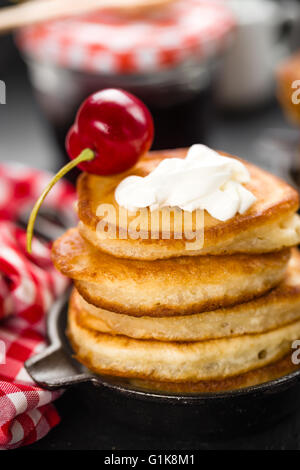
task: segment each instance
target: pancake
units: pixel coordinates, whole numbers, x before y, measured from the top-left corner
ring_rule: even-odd
[[[206,311],[243,302],[263,294],[283,279],[290,254],[290,250],[274,253],[257,255],[213,256],[185,257],[166,260],[146,261],[119,259],[98,251],[81,237],[76,229],[71,229],[53,244],[52,259],[55,265],[62,273],[75,281],[76,288],[88,302],[98,307],[115,312],[138,316],[165,316],[184,315]]]
[[[186,394],[205,393],[217,393],[240,389],[253,386],[271,381],[277,379],[295,371],[299,370],[300,366],[292,364],[290,355],[287,355],[286,357],[270,365],[233,377],[227,378],[222,380],[208,381],[203,381],[195,383],[188,382],[184,383],[161,382],[137,379],[132,379],[127,382],[135,387],[151,391],[166,393]]]
[[[184,316],[164,317],[157,318],[146,316],[138,318],[101,309],[86,302],[75,289],[71,299],[72,307],[77,310],[81,324],[85,327],[96,331],[113,335],[122,335],[138,339],[154,339],[162,341],[197,341],[249,334],[255,334],[270,331],[300,319],[300,256],[298,251],[294,250],[284,281],[276,288],[262,297],[235,306],[208,312]]]
[[[71,304],[69,308],[68,335],[76,355],[76,358],[94,372],[100,374],[131,378],[136,378],[164,382],[195,382],[211,380],[219,380],[238,375],[260,368],[277,361],[292,352],[291,346],[293,341],[300,338],[300,321],[294,322],[281,328],[266,333],[254,335],[246,335],[230,338],[198,342],[188,342],[184,343],[172,342],[161,342],[153,340],[141,340],[131,339],[124,336],[115,336],[97,332],[87,328],[80,322],[80,318],[76,311]]]
[[[163,239],[161,217],[168,216],[169,208],[151,212],[146,208],[140,216],[138,225],[140,238],[134,240],[126,237],[126,225],[123,220],[128,220],[128,226],[136,219],[136,215],[120,208],[114,199],[114,191],[121,180],[130,175],[146,176],[165,158],[184,158],[187,152],[184,148],[170,151],[151,152],[145,156],[128,172],[110,177],[104,177],[83,173],[78,179],[78,213],[80,221],[79,228],[81,235],[99,249],[118,257],[149,260],[185,256],[233,254],[238,253],[261,253],[272,252],[296,245],[300,242],[300,217],[294,213],[298,210],[298,194],[293,188],[275,176],[247,162],[243,162],[250,172],[251,182],[245,185],[258,199],[245,214],[239,214],[225,222],[217,221],[205,211],[204,218],[196,217],[202,211],[195,211],[189,221],[182,221],[183,211],[177,208],[174,214],[170,213],[170,239]],[[113,210],[101,213],[97,210],[101,204],[109,204]],[[193,236],[199,238],[199,243],[193,246],[187,243]]]
[[[293,214],[264,226],[255,227],[239,234],[225,242],[219,244],[216,239],[216,246],[207,247],[206,245],[200,250],[196,250],[186,249],[185,241],[179,240],[159,240],[155,241],[145,240],[120,240],[102,239],[97,232],[81,222],[79,222],[78,227],[80,234],[90,243],[94,245],[97,249],[117,257],[130,259],[149,260],[168,259],[174,257],[186,256],[227,255],[244,253],[249,254],[256,254],[272,252],[296,245],[300,243],[300,219],[297,214]]]

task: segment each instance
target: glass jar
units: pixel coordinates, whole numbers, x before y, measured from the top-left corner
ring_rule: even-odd
[[[213,98],[211,91],[212,76],[219,60],[231,39],[235,23],[231,13],[223,2],[198,0],[178,0],[166,10],[141,18],[126,19],[115,14],[100,13],[33,26],[22,30],[16,40],[22,51],[29,69],[30,76],[40,104],[54,127],[55,132],[61,146],[63,146],[66,133],[74,119],[74,114],[80,103],[90,94],[102,88],[115,87],[126,89],[141,98],[149,107],[154,117],[156,133],[153,148],[159,149],[186,146],[198,142],[205,142],[206,132],[211,119]]]

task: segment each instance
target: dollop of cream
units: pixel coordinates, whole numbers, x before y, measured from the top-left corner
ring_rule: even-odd
[[[115,191],[115,198],[118,204],[130,211],[134,212],[139,209],[149,207],[151,211],[157,210],[166,207],[177,207],[185,211],[191,212],[197,209],[205,210],[213,217],[221,221],[229,220],[238,213],[244,214],[256,200],[255,196],[242,185],[250,181],[250,175],[246,167],[238,160],[221,155],[215,151],[203,145],[197,144],[190,148],[185,159],[173,158],[163,160],[147,177],[130,176],[121,181]]]

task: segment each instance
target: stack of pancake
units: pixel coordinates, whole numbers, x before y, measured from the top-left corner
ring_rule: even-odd
[[[256,201],[247,212],[223,223],[204,212],[204,244],[187,250],[186,239],[178,239],[174,220],[170,239],[164,239],[148,209],[139,220],[139,231],[145,238],[129,239],[124,237],[124,216],[115,220],[111,211],[103,216],[98,209],[101,204],[111,204],[119,216],[121,211],[114,197],[115,188],[127,175],[147,176],[164,158],[185,158],[186,150],[151,152],[142,158],[134,168],[124,174],[111,177],[101,177],[84,173],[78,179],[78,213],[80,221],[78,227],[70,230],[53,244],[53,262],[59,270],[74,281],[75,286],[69,308],[68,334],[78,360],[96,373],[124,378],[137,386],[161,391],[194,393],[234,389],[263,382],[285,374],[297,367],[291,361],[293,340],[300,339],[300,255],[294,246],[300,242],[300,223],[298,214],[298,196],[295,190],[274,176],[244,161],[252,180],[245,185],[256,197]],[[184,228],[184,234],[200,230],[193,217]],[[113,238],[105,236],[111,228],[117,235]],[[135,217],[130,213],[126,213],[129,222]],[[150,233],[155,233],[156,239],[150,238]]]

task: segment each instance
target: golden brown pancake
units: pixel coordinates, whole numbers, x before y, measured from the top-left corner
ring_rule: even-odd
[[[217,310],[190,315],[158,318],[149,316],[137,317],[111,312],[94,306],[86,302],[75,289],[71,299],[72,306],[79,316],[81,324],[85,327],[96,331],[113,335],[122,335],[138,339],[154,339],[162,341],[197,341],[249,334],[255,334],[269,331],[296,321],[300,320],[300,256],[298,251],[294,250],[284,281],[278,286],[262,297],[238,305]]]
[[[190,382],[182,383],[150,381],[151,380],[131,379],[127,382],[136,387],[151,391],[166,393],[184,394],[207,393],[217,393],[240,389],[253,386],[271,381],[296,371],[300,369],[300,365],[294,365],[291,361],[291,356],[287,355],[286,357],[270,365],[236,376],[221,380],[207,381],[203,381],[195,383]]]
[[[88,302],[98,307],[117,312],[137,316],[165,316],[184,315],[206,311],[239,303],[261,295],[279,283],[283,278],[290,254],[290,250],[269,254],[251,255],[243,254],[232,256],[215,256],[183,257],[164,260],[146,261],[119,259],[98,251],[81,237],[76,229],[71,229],[53,244],[52,258],[55,265],[63,274],[73,279],[77,289]]]
[[[126,230],[123,220],[119,221],[120,212],[125,214],[130,224],[137,216],[119,207],[114,198],[114,192],[119,182],[129,175],[147,176],[164,158],[184,158],[187,152],[186,148],[168,151],[152,152],[145,156],[128,172],[110,177],[102,177],[85,173],[81,175],[78,181],[78,212],[80,220],[79,228],[81,235],[98,248],[113,255],[120,257],[151,260],[181,256],[232,254],[239,253],[261,253],[270,252],[293,246],[300,242],[300,219],[295,213],[298,208],[298,194],[293,188],[275,176],[247,162],[243,162],[250,172],[251,182],[245,185],[258,199],[244,215],[238,214],[233,218],[225,222],[218,221],[205,212],[204,217],[204,246],[187,249],[186,240],[194,234],[202,233],[203,225],[200,217],[198,226],[195,212],[190,223],[183,223],[182,231],[179,220],[171,214],[170,240],[164,240],[160,223],[155,223],[155,212],[150,213],[148,208],[139,219],[139,228],[140,236],[149,238],[136,240],[119,238],[126,235]],[[114,209],[115,213],[97,214],[97,210],[101,204],[110,204]],[[156,214],[159,217],[167,214],[169,208],[164,208]],[[115,239],[110,239],[105,230],[112,232],[116,231]],[[159,239],[149,239],[151,233]],[[175,239],[183,233],[183,239]],[[182,215],[182,211],[177,208],[177,212]]]
[[[68,335],[78,360],[96,373],[131,378],[136,378],[164,382],[193,382],[212,380],[219,380],[243,374],[247,372],[270,364],[292,353],[292,342],[300,338],[300,321],[293,322],[285,326],[266,333],[198,342],[164,342],[152,340],[139,340],[128,338],[124,336],[114,336],[86,328],[80,321],[80,317],[71,304],[69,308]]]

